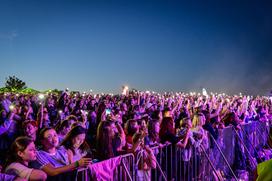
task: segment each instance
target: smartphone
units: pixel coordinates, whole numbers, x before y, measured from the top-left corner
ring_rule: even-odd
[[[9,107],[9,110],[12,111],[14,110],[15,106],[11,104]]]
[[[92,159],[92,163],[96,163],[100,161],[97,159]]]
[[[106,109],[106,115],[110,115],[111,114],[111,110],[110,109]]]

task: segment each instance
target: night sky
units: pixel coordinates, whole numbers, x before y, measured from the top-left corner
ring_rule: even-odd
[[[231,94],[241,93],[266,95],[272,88],[272,1],[239,1],[235,0],[197,1],[190,2],[184,1],[127,1],[114,1],[47,0],[0,0],[0,87],[4,87],[5,79],[10,75],[15,75],[26,82],[28,87],[40,90],[44,90],[53,88],[64,89],[68,87],[72,90],[88,91],[92,89],[96,92],[120,92],[121,86],[125,84],[140,90],[169,91],[200,91],[203,86],[210,92],[225,92]]]

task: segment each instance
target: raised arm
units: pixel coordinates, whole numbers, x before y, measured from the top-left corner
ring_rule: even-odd
[[[43,104],[41,104],[40,111],[40,116],[39,123],[39,127],[41,130],[43,123]]]
[[[121,144],[122,146],[125,145],[126,140],[126,136],[124,131],[120,123],[118,122],[117,121],[116,127],[118,131],[119,135],[120,133],[121,140]]]
[[[188,128],[185,135],[185,138],[178,142],[176,145],[181,148],[185,148],[187,146],[189,137],[190,131]]]
[[[13,120],[14,114],[15,113],[11,112],[10,115],[7,120],[4,121],[0,126],[0,135],[4,134],[9,128]]]
[[[182,102],[182,97],[180,97],[177,104],[175,106],[171,111],[171,115],[173,115],[177,108],[181,106],[180,105]]]

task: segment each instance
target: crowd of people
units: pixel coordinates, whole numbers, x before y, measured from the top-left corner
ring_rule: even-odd
[[[31,95],[10,93],[0,94],[0,180],[52,180],[60,178],[67,180],[74,180],[77,169],[127,153],[136,154],[140,151],[145,151],[144,164],[139,165],[139,170],[149,170],[156,167],[156,151],[150,148],[170,143],[181,149],[188,150],[193,145],[201,145],[205,148],[209,147],[208,142],[208,134],[211,134],[214,138],[218,138],[218,130],[231,126],[238,130],[242,124],[254,121],[269,122],[272,118],[272,100],[267,97],[255,96],[230,96],[223,94],[200,95],[193,93],[188,94],[182,93],[168,93],[160,94],[152,92],[129,91],[125,94],[115,95],[70,93],[68,90],[58,94],[51,93]],[[184,158],[186,162],[186,152]]]

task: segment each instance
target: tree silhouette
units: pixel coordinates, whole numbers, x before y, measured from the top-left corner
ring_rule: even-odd
[[[26,83],[15,76],[8,76],[10,77],[6,78],[6,82],[5,84],[6,88],[12,91],[20,90],[23,89],[27,88]]]

